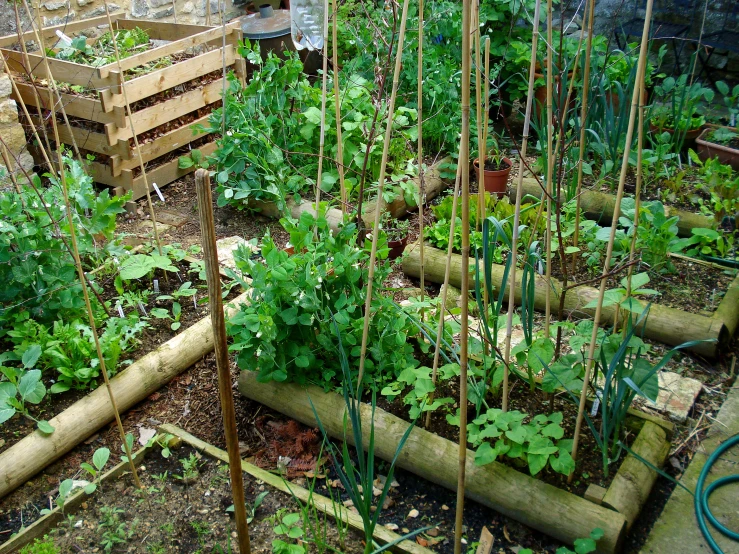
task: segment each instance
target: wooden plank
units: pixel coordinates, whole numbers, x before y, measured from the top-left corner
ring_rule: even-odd
[[[185,169],[179,168],[179,161],[177,158],[150,171],[147,171],[147,175],[150,191],[153,191],[152,183],[156,183],[160,188],[194,171],[196,167]],[[135,200],[144,197],[146,194],[143,177],[140,175],[132,180],[133,199]],[[199,148],[204,156],[210,155],[216,148],[215,140]],[[124,169],[122,176],[127,175]]]
[[[199,124],[206,124],[209,116],[205,116],[201,118],[159,137],[153,141],[148,142],[140,145],[140,150],[145,164],[161,156],[179,148],[207,134],[205,132],[194,134],[193,127]],[[120,149],[126,149],[125,157],[121,156],[116,163],[117,169],[114,166],[114,175],[119,175],[122,170],[138,168],[140,164],[139,157],[135,148],[130,146],[128,141],[119,141]]]
[[[129,104],[153,96],[185,82],[190,81],[211,72],[222,68],[223,55],[221,47],[220,49],[183,61],[157,71],[152,72],[127,82],[125,86]],[[125,108],[125,99],[123,94],[114,94],[111,89],[100,90],[100,98],[104,111],[109,112],[116,107]],[[236,58],[236,51],[232,45],[227,45],[225,54],[226,60],[226,66],[232,65]]]
[[[136,133],[140,134],[220,100],[222,91],[223,79],[219,79],[201,88],[190,91],[174,98],[133,113],[134,126]],[[122,128],[113,123],[109,123],[105,125],[106,134],[111,145],[120,140],[126,140],[133,137],[129,124]]]
[[[65,124],[58,125],[59,137],[64,144],[71,145],[73,136],[79,148],[93,152],[110,156],[120,156],[127,152],[126,144],[121,142],[112,146],[108,144],[107,136],[103,133],[98,133],[77,127],[73,127],[71,131]],[[31,114],[32,121],[36,126],[40,126],[40,121],[38,116]]]
[[[110,123],[124,125],[126,120],[118,114],[113,112],[109,113],[103,112],[101,104],[99,100],[77,95],[69,94],[61,94],[61,101],[68,116],[77,117],[104,124]],[[36,106],[37,104],[33,85],[16,80],[16,84],[22,101],[29,106]],[[42,108],[47,109],[48,95],[48,89],[45,87],[36,87],[36,89],[41,96],[40,100]],[[14,93],[13,96],[17,101],[19,100]]]
[[[56,31],[60,30],[69,35],[79,31],[100,25],[107,24],[107,16],[101,16],[62,24],[43,28],[44,37],[44,41],[57,40]],[[13,34],[0,37],[0,48],[10,47],[18,44],[18,34]],[[24,41],[35,40],[35,36],[34,31],[27,31],[22,36]],[[111,18],[114,22],[126,17],[124,12],[115,14],[111,14]]]
[[[101,79],[97,68],[54,58],[48,58],[49,66],[54,79],[58,82],[63,82],[94,89],[100,90],[119,84],[109,78]],[[30,68],[25,67],[24,56],[22,52],[4,49],[0,49],[0,53],[7,59],[10,70],[25,75],[31,74],[37,79],[48,79],[49,75],[43,62],[43,57],[36,54],[28,53]]]
[[[135,56],[121,60],[121,66],[124,71],[167,56],[184,51],[190,48],[204,44],[216,39],[221,39],[222,35],[222,27],[218,27],[213,29],[205,27],[207,30],[196,34],[135,55]],[[227,33],[229,36],[241,28],[234,27],[238,22],[227,24]]]
[[[117,21],[119,29],[134,29],[137,27],[144,29],[152,39],[175,41],[212,29],[213,27],[202,25],[183,24],[163,22],[156,22],[148,20],[138,19],[125,19]]]
[[[335,503],[330,499],[292,483],[288,483],[282,478],[254,465],[241,460],[242,471],[280,491],[294,496],[304,502],[309,502],[315,507],[334,519],[338,518],[352,527],[362,532],[364,528],[363,520],[358,514],[347,510],[344,506]],[[179,438],[184,442],[210,456],[227,463],[229,462],[227,453],[199,439],[178,427],[168,424],[162,424],[159,429],[163,433],[171,434]],[[406,552],[412,554],[432,554],[433,551],[421,546],[413,540],[404,540],[389,549],[394,552]],[[398,540],[400,536],[379,525],[375,528],[373,536],[381,544],[386,544]]]

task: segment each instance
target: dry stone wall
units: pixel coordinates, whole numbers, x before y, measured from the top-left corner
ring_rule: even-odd
[[[12,85],[10,77],[0,70],[0,190],[5,190],[12,185],[11,176],[22,181],[25,176],[24,171],[30,174],[33,170],[34,161],[26,149],[26,137],[23,129],[18,120],[18,108],[15,100],[11,99]]]

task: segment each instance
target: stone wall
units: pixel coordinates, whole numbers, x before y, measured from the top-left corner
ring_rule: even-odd
[[[0,144],[0,190],[5,189],[11,185],[10,172],[16,178],[22,181],[24,176],[23,169],[30,174],[33,170],[33,159],[27,151],[25,133],[18,121],[18,108],[15,100],[9,98],[12,91],[12,84],[10,78],[0,68],[0,136],[2,140]]]

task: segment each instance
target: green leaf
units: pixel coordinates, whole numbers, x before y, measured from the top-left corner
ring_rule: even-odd
[[[22,363],[24,367],[28,369],[35,366],[42,352],[41,346],[37,344],[32,344],[23,354],[22,359]]]
[[[32,404],[38,404],[45,397],[46,389],[41,380],[41,370],[28,370],[21,378],[18,386],[18,390],[24,402],[28,402]]]
[[[543,436],[551,438],[557,440],[563,437],[564,431],[560,425],[556,423],[551,423],[543,428],[541,432]]]
[[[495,461],[499,453],[487,442],[483,442],[478,448],[476,452],[474,462],[476,466],[481,466],[486,465]]]
[[[39,431],[45,434],[52,434],[55,430],[56,429],[47,422],[49,421],[44,420],[40,420],[38,421],[37,422],[37,427]]]
[[[310,361],[308,357],[304,355],[299,356],[295,358],[295,363],[297,367],[306,368],[310,366]]]
[[[90,495],[94,493],[97,488],[97,484],[95,483],[90,483],[84,488],[84,492],[88,495]]]
[[[554,355],[555,346],[552,340],[548,338],[540,338],[533,342],[527,356],[527,363],[532,370],[537,373],[550,363]]]
[[[93,463],[99,472],[107,463],[109,459],[110,455],[110,449],[103,447],[98,449],[97,449],[93,455]]]
[[[534,454],[529,453],[527,458],[529,469],[531,475],[537,475],[546,465],[548,460],[548,456],[544,455]]]
[[[589,554],[595,551],[597,546],[595,541],[591,538],[579,538],[575,540],[574,545],[576,554]]]
[[[519,444],[523,444],[523,443],[526,438],[526,431],[524,427],[519,425],[519,426],[513,429],[505,431],[505,436],[509,439],[515,443]]]

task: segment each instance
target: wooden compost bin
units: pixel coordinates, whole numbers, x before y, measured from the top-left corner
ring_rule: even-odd
[[[126,96],[132,107],[133,126],[138,136],[158,128],[164,128],[152,140],[140,141],[139,149],[147,168],[148,182],[163,186],[194,170],[178,168],[178,157],[170,153],[206,136],[193,128],[198,124],[206,124],[214,103],[220,102],[223,85],[222,76],[202,86],[197,80],[217,71],[231,70],[244,81],[246,64],[237,51],[242,32],[237,21],[226,25],[225,48],[223,44],[224,28],[137,20],[113,16],[115,29],[132,29],[139,27],[147,31],[150,38],[170,42],[121,60],[121,68],[124,72],[167,56],[186,53],[192,56],[164,68],[136,77],[127,77],[125,82]],[[96,90],[97,98],[63,93],[60,98],[68,116],[78,121],[71,130],[64,125],[60,126],[60,140],[70,145],[73,137],[80,149],[108,157],[104,162],[98,161],[91,164],[92,175],[96,182],[112,187],[118,195],[132,190],[134,200],[146,195],[143,176],[139,174],[139,158],[126,112],[126,103],[123,92],[123,79],[117,63],[95,67],[49,58],[50,72],[56,81]],[[49,79],[42,56],[29,52],[30,72],[25,69],[24,53],[6,48],[19,40],[17,36],[0,37],[0,50],[7,60],[19,90],[20,99],[28,105],[47,109],[48,89],[38,85],[38,79]],[[107,18],[100,17],[61,26],[44,28],[45,41],[54,45],[56,29],[60,29],[69,34],[100,25],[107,25]],[[199,147],[205,155],[211,153],[216,146],[213,140]],[[175,120],[196,113],[198,117],[178,126]],[[24,78],[29,72],[37,83],[35,87]],[[29,108],[34,123],[39,123],[35,108]],[[26,32],[24,39],[34,38]]]

